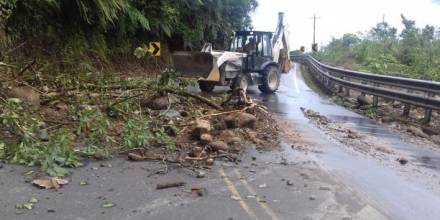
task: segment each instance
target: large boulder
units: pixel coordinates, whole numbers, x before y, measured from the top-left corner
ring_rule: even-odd
[[[15,87],[10,90],[7,95],[8,95],[9,98],[15,98],[19,99],[25,103],[31,106],[40,106],[40,94],[36,92],[36,91],[29,87],[23,86],[19,87]]]
[[[358,106],[371,105],[373,101],[372,100],[370,97],[366,96],[363,96],[361,95],[357,97],[357,103],[360,105]]]
[[[192,133],[195,138],[199,138],[204,134],[208,134],[211,130],[211,125],[209,121],[200,119],[197,119],[196,121],[196,125]]]
[[[228,151],[229,149],[229,145],[222,141],[214,141],[216,142],[212,142],[208,145],[210,146],[212,150],[217,151]]]
[[[234,113],[229,115],[224,118],[224,120],[228,128],[246,128],[244,127],[251,128],[255,128],[255,126],[257,119],[254,115],[248,113],[242,112],[237,112],[239,113]]]

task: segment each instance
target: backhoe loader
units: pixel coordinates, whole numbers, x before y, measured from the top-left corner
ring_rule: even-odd
[[[172,57],[173,59],[174,69],[185,77],[192,77],[198,78],[199,88],[205,92],[210,92],[217,86],[229,86],[233,89],[238,87],[246,91],[249,85],[257,85],[261,92],[266,93],[273,93],[278,89],[280,82],[280,73],[286,73],[290,70],[288,38],[286,29],[283,21],[284,13],[280,12],[279,15],[277,28],[275,32],[257,31],[237,31],[228,51],[214,50],[211,43],[206,43],[200,52],[191,52],[181,51],[173,53]]]

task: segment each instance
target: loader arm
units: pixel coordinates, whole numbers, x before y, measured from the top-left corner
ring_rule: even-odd
[[[289,56],[289,43],[288,38],[289,40],[288,32],[285,24],[284,23],[284,13],[280,12],[279,14],[278,23],[275,33],[273,37],[272,42],[273,47],[272,49],[273,53],[274,61],[278,63],[279,66],[282,73],[286,73],[289,72],[290,68],[291,68]]]

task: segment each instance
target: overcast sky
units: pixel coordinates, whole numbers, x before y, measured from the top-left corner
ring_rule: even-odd
[[[313,21],[311,18],[315,14],[321,18],[317,20],[317,31],[316,38],[319,45],[328,43],[332,37],[339,37],[346,33],[352,33],[365,32],[369,30],[385,16],[385,21],[400,30],[402,29],[400,14],[402,13],[408,18],[416,21],[416,26],[423,27],[427,24],[433,25],[438,29],[440,26],[440,0],[258,0],[259,6],[252,16],[253,22],[254,30],[264,30],[275,31],[277,19],[277,15],[279,11],[285,12],[287,22],[289,26],[291,50],[297,49],[303,44],[309,51],[312,40],[313,32]]]

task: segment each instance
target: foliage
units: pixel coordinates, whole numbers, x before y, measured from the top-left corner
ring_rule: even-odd
[[[62,58],[63,62],[59,67],[70,68],[65,62],[74,65],[88,59],[93,64],[97,62],[107,64],[110,58],[118,58],[130,55],[136,46],[148,41],[159,40],[168,45],[173,49],[199,48],[207,41],[214,43],[218,47],[222,47],[227,44],[234,30],[250,27],[250,20],[249,13],[257,7],[257,0],[104,0],[0,0],[0,41],[5,40],[1,37],[3,32],[12,39],[15,45],[26,42],[27,53],[23,55],[30,55],[29,51],[44,54],[58,59]],[[6,48],[0,48],[1,52]]]
[[[15,163],[33,166],[41,166],[43,171],[47,172],[50,176],[64,176],[68,172],[62,167],[76,167],[80,165],[79,158],[73,150],[72,135],[69,130],[62,130],[49,137],[48,141],[41,140],[38,136],[38,132],[42,130],[40,121],[32,117],[24,110],[20,102],[14,99],[4,100],[0,106],[4,110],[0,115],[2,126],[7,128],[20,138],[18,145],[11,142],[11,144],[0,143],[0,159]]]
[[[165,146],[172,151],[175,147],[175,141],[169,136],[165,132],[163,128],[151,124],[146,118],[141,118],[136,120],[131,119],[127,121],[124,129],[123,136],[124,148],[127,149],[143,148],[156,145]]]
[[[402,15],[401,17],[404,28],[398,36],[396,28],[392,27],[386,22],[379,23],[366,34],[362,36],[351,34],[346,34],[341,38],[332,40],[318,55],[325,59],[340,65],[350,65],[349,68],[363,69],[371,72],[398,75],[415,78],[434,80],[440,80],[440,36],[435,34],[435,27],[427,25],[421,29],[417,27],[415,21],[409,19]]]

